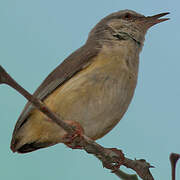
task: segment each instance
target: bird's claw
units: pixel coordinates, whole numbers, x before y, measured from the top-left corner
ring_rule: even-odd
[[[73,133],[64,135],[63,140],[64,144],[69,147],[73,149],[83,149],[83,147],[79,145],[78,145],[82,138],[82,136],[84,133],[84,131],[82,127],[78,122],[74,121],[66,121],[66,122],[74,127],[75,127],[75,132]]]

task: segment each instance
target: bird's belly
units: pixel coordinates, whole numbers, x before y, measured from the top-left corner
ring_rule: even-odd
[[[122,69],[118,75],[111,72],[112,71],[103,73],[99,68],[90,73],[77,75],[75,78],[69,81],[63,86],[57,90],[45,100],[46,104],[56,113],[60,115],[65,120],[71,120],[76,121],[80,123],[84,129],[86,135],[94,139],[97,139],[101,137],[111,130],[119,121],[125,113],[133,95],[134,90],[135,86],[135,81],[129,78],[128,72]]]

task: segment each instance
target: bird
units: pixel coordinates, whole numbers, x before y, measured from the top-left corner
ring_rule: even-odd
[[[169,12],[157,14],[152,16],[145,16],[134,11],[130,10],[120,10],[105,17],[96,24],[90,32],[84,45],[78,49],[69,56],[58,66],[53,70],[36,90],[33,95],[45,103],[49,108],[52,111],[64,121],[70,124],[77,123],[82,127],[84,134],[93,140],[96,140],[102,137],[112,130],[122,118],[132,100],[137,83],[139,64],[139,55],[142,50],[147,30],[154,25],[169,19],[170,18],[160,18],[170,13]],[[67,133],[59,126],[28,102],[25,106],[15,126],[12,137],[11,144],[11,151],[19,153],[26,153],[51,146],[60,143],[64,143],[64,138]]]

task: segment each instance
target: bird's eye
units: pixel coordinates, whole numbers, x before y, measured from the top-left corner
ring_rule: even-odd
[[[132,18],[132,15],[130,13],[126,13],[123,17],[123,19],[128,20]]]

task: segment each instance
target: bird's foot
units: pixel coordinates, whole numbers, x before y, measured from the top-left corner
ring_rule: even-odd
[[[111,160],[109,159],[107,159],[107,160],[103,162],[103,167],[108,168],[106,169],[111,169],[112,171],[113,172],[114,172],[120,168],[120,167],[124,162],[125,158],[123,152],[121,150],[114,148],[106,148],[105,151],[109,157],[110,156],[111,156]]]
[[[71,125],[75,128],[75,132],[70,134],[65,134],[63,138],[63,143],[70,148],[75,149],[83,149],[83,147],[79,145],[78,145],[82,138],[82,136],[84,133],[84,131],[82,127],[78,122],[74,121],[67,121],[65,122]]]

